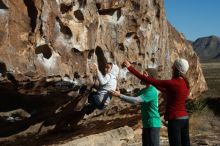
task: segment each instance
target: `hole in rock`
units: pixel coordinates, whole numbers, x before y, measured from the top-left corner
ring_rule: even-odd
[[[117,19],[118,21],[121,16],[121,7],[117,8],[113,8],[107,9],[98,9],[99,16],[100,15],[108,15],[112,16],[115,12],[116,10],[117,14]]]
[[[23,0],[27,8],[28,14],[28,15],[30,18],[30,24],[32,31],[33,33],[36,27],[36,22],[38,13],[37,9],[33,0]]]
[[[151,62],[154,63],[155,63],[155,58],[151,58]]]
[[[79,6],[80,8],[84,8],[86,6],[87,2],[87,0],[78,0]]]
[[[156,17],[159,18],[160,16],[160,11],[161,13],[160,8],[161,10],[160,6],[160,5],[158,1],[153,1],[154,6],[157,8]]]
[[[78,49],[74,48],[72,48],[72,51],[75,53],[80,53],[80,51]]]
[[[70,78],[71,77],[67,74],[65,74],[64,77],[66,77]]]
[[[98,10],[101,8],[101,4],[100,3],[96,3],[96,6]]]
[[[52,51],[50,47],[46,44],[39,46],[35,49],[35,53],[38,54],[42,53],[44,57],[45,58],[49,59],[52,55]]]
[[[104,75],[105,70],[104,72],[105,69],[105,66],[107,62],[107,59],[106,59],[103,51],[101,47],[97,46],[95,51],[96,57],[97,55],[97,60],[100,72],[101,71]]]
[[[71,29],[67,26],[65,26],[62,22],[59,17],[56,17],[56,20],[59,22],[60,26],[60,32],[61,32],[69,38],[73,37],[72,36],[72,32]]]
[[[128,20],[128,23],[129,27],[136,27],[134,28],[138,27],[138,24],[136,20],[137,19],[131,18]]]
[[[63,3],[60,5],[60,10],[62,14],[66,13],[72,10],[73,4],[72,2],[70,5],[67,5]]]
[[[158,8],[156,13],[156,17],[159,18],[160,18],[160,8]]]
[[[128,32],[126,35],[127,38],[131,37],[134,33],[135,35],[135,32]]]
[[[72,48],[71,52],[72,50],[72,53],[80,55],[83,55],[83,53],[79,50],[76,48]]]
[[[43,23],[41,23],[40,28],[40,35],[43,36],[44,34],[43,27]]]
[[[110,52],[110,58],[114,59],[114,53],[112,52]]]
[[[79,77],[80,79],[80,74],[78,72],[74,72],[74,78],[78,79]]]
[[[125,47],[124,47],[123,43],[121,43],[119,44],[119,48],[121,51],[125,51]]]
[[[133,8],[135,11],[139,11],[140,9],[140,4],[139,3],[135,1],[131,1],[133,6]]]
[[[84,16],[82,12],[80,11],[82,10],[78,10],[74,11],[74,14],[76,18],[80,21],[84,21]]]
[[[0,0],[0,9],[8,9],[8,8],[4,3],[2,0]]]
[[[7,71],[7,68],[5,63],[4,62],[0,62],[0,74],[1,72],[2,76],[5,76]]]
[[[145,54],[140,52],[139,51],[138,55],[143,57],[144,59],[145,55]]]
[[[149,52],[146,52],[146,53],[149,58]]]
[[[88,59],[91,59],[95,51],[94,49],[93,49],[89,51],[88,55]]]
[[[136,35],[135,34],[134,39],[139,40],[138,36]]]

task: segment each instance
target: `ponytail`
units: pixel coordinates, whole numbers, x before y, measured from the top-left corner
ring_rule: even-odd
[[[190,89],[190,86],[188,78],[184,75],[181,75],[181,76],[184,80],[186,84],[188,89]]]
[[[184,80],[186,84],[188,89],[190,89],[190,85],[188,79],[185,75],[180,72],[178,71],[180,70],[175,69],[174,72],[173,77],[176,78],[182,77]]]

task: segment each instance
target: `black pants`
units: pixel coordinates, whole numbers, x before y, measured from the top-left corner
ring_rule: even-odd
[[[168,121],[168,132],[169,142],[170,146],[190,146],[189,129],[189,120],[187,119],[174,119],[176,120],[172,120]]]
[[[88,98],[88,102],[95,108],[101,109],[100,110],[104,108],[104,105],[102,101],[101,102],[96,92],[91,92]]]
[[[160,144],[160,128],[143,128],[142,133],[142,146],[159,146]]]

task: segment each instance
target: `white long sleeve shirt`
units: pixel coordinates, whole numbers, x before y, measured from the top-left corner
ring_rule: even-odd
[[[110,90],[111,91],[115,91],[117,86],[117,78],[119,71],[119,69],[116,64],[115,66],[113,63],[112,67],[111,72],[107,74],[104,76],[103,77],[102,73],[98,70],[97,74],[98,80],[100,84],[100,85],[97,91],[99,98],[100,101],[103,102],[101,101],[105,100],[104,104],[106,105],[109,104],[111,96]]]

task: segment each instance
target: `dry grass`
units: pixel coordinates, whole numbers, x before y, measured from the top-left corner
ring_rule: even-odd
[[[203,62],[202,65],[203,72],[207,83],[209,88],[209,90],[203,94],[200,98],[192,104],[188,106],[189,112],[191,113],[190,120],[190,132],[192,135],[205,134],[212,132],[218,131],[219,129],[220,121],[219,123],[220,116],[220,112],[219,108],[220,104],[220,62],[217,62],[210,61],[206,62]]]
[[[207,63],[203,63],[202,66],[203,71],[206,81],[208,85],[209,89],[203,96],[204,97],[220,97],[220,62],[205,62]]]
[[[195,135],[208,132],[212,129],[212,125],[211,124],[214,119],[215,121],[215,116],[213,112],[209,109],[207,108],[209,107],[205,107],[202,111],[197,111],[195,114],[194,112],[190,118],[190,133],[193,135]]]

